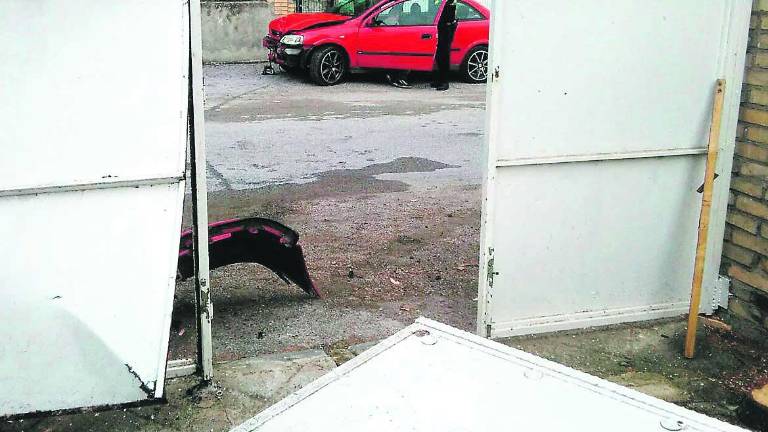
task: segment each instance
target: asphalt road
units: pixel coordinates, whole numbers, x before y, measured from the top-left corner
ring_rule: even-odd
[[[447,92],[437,92],[429,88],[427,77],[416,77],[414,88],[405,90],[389,86],[380,75],[354,75],[349,82],[333,87],[316,86],[303,77],[282,73],[270,76],[261,75],[262,65],[223,65],[205,67],[206,119],[209,189],[213,192],[227,190],[245,190],[283,183],[306,183],[315,180],[319,174],[333,170],[351,170],[389,162],[402,157],[422,158],[453,166],[428,174],[395,174],[396,179],[415,185],[479,184],[481,180],[482,145],[484,125],[485,86],[457,83]]]

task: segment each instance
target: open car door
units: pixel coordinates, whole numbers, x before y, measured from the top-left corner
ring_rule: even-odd
[[[432,70],[437,44],[437,32],[436,19],[440,4],[436,4],[432,1],[418,0],[407,0],[389,4],[364,21],[358,33],[358,55],[360,67],[428,71]]]

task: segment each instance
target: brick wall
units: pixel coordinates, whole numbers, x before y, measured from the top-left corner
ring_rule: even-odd
[[[721,272],[730,276],[732,280],[731,290],[734,295],[729,306],[730,313],[768,329],[768,191],[766,180],[768,176],[768,0],[754,0],[744,84],[742,91],[742,102],[731,186],[731,191],[723,251],[723,262]]]
[[[294,0],[274,0],[273,6],[274,8],[274,12],[276,16],[282,16],[294,12],[295,8],[295,4]]]

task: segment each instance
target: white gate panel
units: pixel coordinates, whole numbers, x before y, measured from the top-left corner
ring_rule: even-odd
[[[747,0],[696,1],[630,0],[551,1],[518,0],[494,2],[491,55],[493,76],[489,88],[488,166],[484,192],[478,331],[487,336],[505,336],[671,316],[686,312],[690,293],[701,195],[696,192],[702,181],[715,80],[726,77],[728,85],[721,150],[704,289],[710,295],[717,276],[735,130],[751,2]],[[702,311],[709,312],[717,305],[705,300]]]
[[[497,155],[499,160],[519,160],[591,154],[607,154],[670,149],[700,149],[705,147],[711,109],[712,89],[720,72],[718,59],[721,49],[721,39],[727,0],[708,2],[686,0],[681,2],[620,0],[592,0],[585,2],[557,1],[553,3],[529,1],[497,2],[495,15],[501,32],[494,35],[507,51],[495,56],[495,63],[504,73],[494,107],[501,113],[514,113],[498,123]]]
[[[183,171],[184,157],[178,150],[178,142],[185,134],[187,82],[180,79],[182,73],[186,74],[188,45],[184,31],[183,2],[178,0],[149,0],[113,1],[81,0],[66,2],[51,0],[31,2],[24,0],[3,0],[0,4],[0,73],[4,103],[0,105],[0,118],[3,125],[2,144],[16,147],[12,158],[0,157],[0,188],[11,189],[68,183],[86,183],[98,178],[104,181],[127,180],[175,175]]]
[[[178,184],[30,195],[0,199],[0,234],[5,241],[0,256],[5,270],[0,281],[5,300],[0,309],[5,322],[15,324],[0,331],[0,414],[18,413],[130,402],[160,397],[162,393],[177,257],[181,213],[178,206],[184,190]]]
[[[633,159],[614,162],[598,162],[555,164],[544,169],[537,166],[526,166],[498,171],[497,182],[506,186],[496,190],[497,211],[494,222],[497,233],[515,233],[495,240],[495,269],[500,272],[494,279],[495,290],[490,312],[497,326],[512,326],[523,331],[547,321],[552,325],[580,320],[590,321],[612,313],[626,319],[626,314],[638,314],[645,319],[663,313],[684,313],[687,309],[697,232],[695,223],[700,196],[689,192],[699,187],[704,166],[702,158],[674,157],[656,159]],[[518,202],[521,196],[538,197],[526,201],[523,210]],[[627,201],[628,194],[639,198]]]
[[[0,4],[0,75],[2,82],[0,117],[3,156],[0,160],[0,189],[13,189],[86,183],[98,180],[103,182],[177,176],[184,171],[184,154],[179,152],[178,143],[186,136],[187,81],[181,79],[187,72],[188,41],[185,31],[185,7],[181,0],[161,0],[100,1],[96,0],[56,1],[3,0]],[[13,146],[13,153],[9,158],[5,146]]]
[[[0,315],[5,323],[0,329],[0,416],[151,400],[162,398],[183,201],[187,121],[189,52],[188,5],[182,0],[93,0],[55,1],[0,0],[0,167],[0,296]]]

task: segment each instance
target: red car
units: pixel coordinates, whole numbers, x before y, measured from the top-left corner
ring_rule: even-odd
[[[340,83],[349,72],[374,69],[428,71],[433,70],[437,40],[437,22],[445,0],[345,0],[323,13],[295,13],[273,20],[269,26],[269,32],[262,44],[269,49],[269,59],[286,71],[307,70],[313,81],[320,85],[334,85]],[[488,48],[490,11],[476,0],[458,0],[457,5],[458,26],[452,48],[451,63],[453,68],[460,71],[466,81],[472,83],[486,82],[488,67]]]

